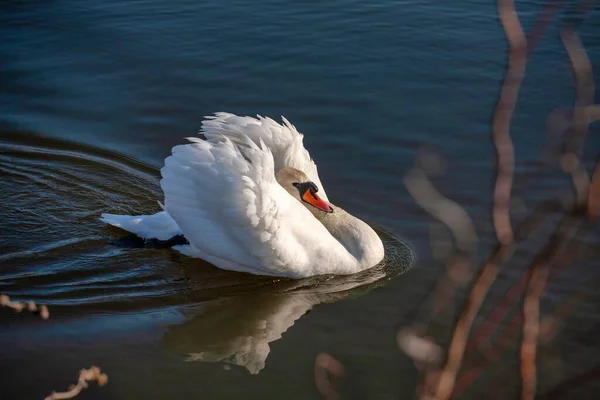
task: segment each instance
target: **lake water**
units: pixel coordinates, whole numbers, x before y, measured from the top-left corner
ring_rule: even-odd
[[[50,320],[0,309],[0,393],[2,398],[40,398],[75,382],[79,368],[97,365],[109,374],[109,384],[99,390],[95,385],[79,396],[90,399],[177,398],[321,398],[314,383],[315,356],[328,352],[345,366],[341,398],[372,399],[413,398],[419,373],[395,343],[398,328],[409,325],[444,269],[431,250],[429,235],[433,221],[410,196],[402,180],[422,146],[434,146],[446,158],[446,175],[433,181],[438,189],[464,206],[473,219],[481,240],[477,260],[483,260],[494,242],[490,213],[495,161],[490,122],[506,67],[506,41],[493,1],[304,1],[149,1],[109,2],[63,0],[51,2],[1,2],[0,15],[0,293],[49,305]],[[100,212],[149,213],[160,210],[159,168],[172,147],[198,131],[203,117],[218,111],[288,118],[303,134],[331,201],[381,229],[390,256],[386,264],[354,277],[300,281],[268,279],[223,271],[165,248],[153,248],[97,221]],[[557,169],[541,170],[537,162],[546,146],[546,119],[553,110],[573,106],[574,88],[569,59],[559,36],[559,20],[554,20],[538,39],[531,55],[511,130],[517,159],[517,218],[541,200],[563,198],[571,193],[568,177]],[[546,389],[597,364],[599,312],[597,291],[600,239],[597,223],[588,222],[582,252],[551,280],[542,308],[545,313],[575,293],[587,293],[586,300],[568,314],[559,336],[541,351],[540,389]],[[519,390],[517,355],[514,344],[498,364],[510,374],[489,373],[465,392],[468,398],[486,398],[492,382],[505,382],[499,396],[514,396]],[[515,261],[506,265],[491,293],[487,311],[504,296],[545,241],[544,236],[521,247]],[[600,72],[600,8],[595,4],[578,31],[597,76]],[[600,124],[591,124],[582,161],[591,172],[600,147]],[[529,0],[516,3],[525,30],[533,25],[546,2]],[[452,314],[437,322],[431,334],[446,343],[452,327]],[[599,387],[587,384],[578,389],[580,398],[592,397]],[[559,216],[549,215],[548,234]],[[561,10],[559,17],[578,13]]]

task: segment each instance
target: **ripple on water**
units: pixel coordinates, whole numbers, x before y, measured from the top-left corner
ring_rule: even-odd
[[[156,201],[161,199],[158,169],[121,155],[90,147],[20,132],[1,132],[0,145],[1,203],[2,235],[0,239],[0,262],[3,266],[0,276],[0,291],[9,295],[22,297],[56,306],[86,305],[87,309],[95,307],[123,311],[195,303],[219,298],[252,294],[258,291],[262,294],[309,293],[331,294],[361,287],[372,288],[377,281],[381,284],[412,265],[413,257],[410,247],[383,231],[379,231],[386,248],[386,261],[378,267],[352,277],[317,277],[299,281],[247,275],[220,270],[200,260],[187,258],[168,248],[155,248],[140,240],[123,240],[124,232],[105,226],[97,220],[101,212],[148,213],[159,211]]]

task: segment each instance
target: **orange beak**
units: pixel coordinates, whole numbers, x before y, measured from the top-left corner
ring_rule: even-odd
[[[315,193],[314,193],[310,190],[306,190],[306,191],[302,197],[303,200],[308,203],[319,209],[328,213],[332,213],[333,212],[333,208],[323,200]]]

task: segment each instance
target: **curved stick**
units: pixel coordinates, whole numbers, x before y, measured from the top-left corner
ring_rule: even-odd
[[[107,375],[101,372],[100,368],[93,366],[88,369],[81,369],[77,384],[70,387],[68,391],[64,392],[53,392],[43,400],[51,400],[68,399],[72,398],[76,396],[84,389],[88,388],[88,381],[97,381],[99,386],[103,386],[108,383],[108,379]]]
[[[525,70],[527,50],[527,41],[514,7],[513,0],[499,0],[498,5],[500,19],[506,34],[509,45],[509,51],[508,68],[497,105],[494,114],[492,131],[494,143],[498,159],[498,173],[494,192],[493,221],[498,241],[506,246],[514,237],[510,220],[509,207],[514,167],[514,151],[509,129]]]

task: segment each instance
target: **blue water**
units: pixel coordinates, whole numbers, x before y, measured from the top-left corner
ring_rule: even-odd
[[[62,0],[51,2],[5,2],[0,5],[0,132],[4,142],[23,147],[3,147],[0,155],[2,202],[0,292],[57,306],[61,318],[50,327],[47,338],[35,334],[43,322],[1,311],[19,335],[0,329],[0,374],[10,377],[0,389],[16,398],[41,396],[70,385],[80,367],[96,362],[108,371],[111,382],[105,389],[89,389],[86,398],[263,397],[318,398],[311,373],[315,355],[326,351],[345,363],[348,377],[343,392],[347,398],[394,398],[412,396],[417,380],[416,368],[394,345],[396,328],[411,323],[416,307],[443,271],[429,248],[430,219],[413,200],[401,181],[422,145],[434,146],[446,159],[446,176],[435,181],[436,187],[466,207],[481,235],[481,259],[494,241],[489,213],[495,161],[490,122],[506,67],[507,45],[494,2],[468,1],[261,1],[127,1]],[[162,345],[165,327],[189,319],[179,305],[217,301],[224,286],[229,294],[255,295],[257,283],[217,272],[204,264],[197,276],[188,272],[193,265],[165,250],[118,248],[105,244],[120,235],[99,225],[95,216],[104,211],[153,212],[158,206],[157,170],[172,147],[198,131],[203,117],[219,111],[287,118],[305,135],[305,144],[318,164],[321,178],[334,202],[409,243],[418,256],[413,270],[374,290],[350,300],[321,305],[272,343],[265,369],[255,376],[242,368],[224,370],[222,364],[184,363]],[[542,198],[566,196],[571,192],[567,178],[557,170],[542,173],[536,163],[546,145],[546,119],[552,110],[573,106],[574,86],[569,60],[559,36],[559,27],[566,15],[580,15],[564,8],[536,43],[530,58],[511,129],[517,160],[517,195],[529,207]],[[595,4],[578,31],[600,84],[600,7]],[[517,1],[517,9],[525,30],[533,26],[546,1]],[[600,124],[591,124],[583,160],[590,171],[600,148]],[[586,274],[571,273],[552,291],[566,296],[586,281]],[[596,235],[581,264],[586,269],[598,261]],[[504,288],[519,275],[524,265],[516,265],[502,274]],[[245,318],[236,306],[222,308],[232,321]],[[32,376],[41,381],[35,388],[25,382]],[[557,374],[546,382],[557,382],[569,374]],[[524,261],[534,253],[534,247],[518,258]],[[201,325],[199,336],[206,335],[211,326]],[[224,335],[228,327],[214,328]],[[77,157],[59,152],[73,150]]]

